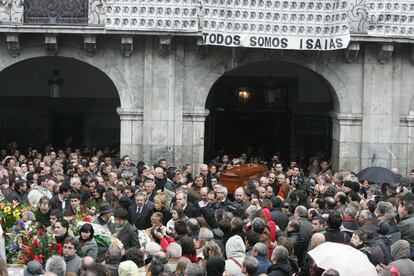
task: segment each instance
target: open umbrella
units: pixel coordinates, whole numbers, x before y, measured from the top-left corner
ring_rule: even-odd
[[[398,183],[400,180],[400,176],[397,175],[390,170],[386,168],[382,167],[374,166],[373,167],[369,167],[364,169],[357,174],[358,179],[361,180],[365,180],[369,182],[378,183],[389,183],[387,184]]]
[[[358,275],[369,276],[377,276],[378,274],[373,264],[371,263],[366,255],[360,251],[348,245],[337,243],[329,242],[325,242],[308,252],[318,267],[326,270],[330,269],[334,269],[338,271],[341,276],[354,276]]]

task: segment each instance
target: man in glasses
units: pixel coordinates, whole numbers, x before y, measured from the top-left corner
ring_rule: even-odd
[[[76,276],[79,271],[81,266],[82,259],[76,254],[76,251],[79,245],[79,243],[77,239],[73,237],[68,237],[64,240],[63,249],[63,256],[65,260],[66,264],[66,273],[72,272],[76,274]]]

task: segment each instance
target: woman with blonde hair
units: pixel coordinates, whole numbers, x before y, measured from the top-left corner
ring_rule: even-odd
[[[165,205],[165,195],[161,193],[162,194],[159,194],[155,195],[154,199],[154,203],[155,203],[153,211],[161,213],[163,216],[162,224],[165,225],[167,225],[168,221],[172,218],[171,213],[166,209]]]

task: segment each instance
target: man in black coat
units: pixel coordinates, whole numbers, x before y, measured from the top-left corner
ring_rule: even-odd
[[[57,195],[53,196],[51,200],[50,201],[52,211],[54,209],[58,209],[62,211],[63,212],[70,206],[70,202],[68,198],[70,194],[71,188],[69,184],[65,183],[59,187],[59,191]]]
[[[287,276],[291,275],[291,266],[289,262],[289,253],[287,249],[285,247],[281,246],[276,246],[271,257],[271,259],[272,265],[268,268],[268,272],[267,270],[269,276]]]
[[[184,212],[188,218],[195,218],[201,216],[200,212],[196,206],[191,203],[187,201],[187,193],[180,189],[176,191],[176,204],[182,206],[184,211]]]
[[[149,207],[148,204],[144,204],[146,199],[144,194],[140,192],[136,194],[135,201],[135,205],[130,206],[128,210],[128,212],[129,222],[134,225],[138,230],[142,230],[146,229],[150,227],[150,219],[152,212],[152,208]]]
[[[119,208],[114,211],[115,224],[116,223],[115,231],[114,235],[121,241],[126,252],[127,251],[133,247],[140,248],[140,246],[137,229],[127,221],[128,215],[127,211],[123,208]]]
[[[278,197],[277,196],[272,198],[272,203],[273,207],[271,211],[271,217],[272,219],[280,229],[281,231],[285,231],[285,229],[289,221],[289,217],[282,211],[282,204],[283,204],[282,200]]]

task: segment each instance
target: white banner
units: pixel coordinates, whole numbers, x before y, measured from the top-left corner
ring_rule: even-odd
[[[280,1],[270,0],[203,0],[203,12],[204,16],[201,21],[203,25],[202,32],[204,43],[208,45],[214,45],[234,47],[245,47],[279,49],[312,50],[333,50],[346,48],[350,40],[350,36],[347,17],[347,0],[319,0],[315,1],[303,0],[284,0]]]

